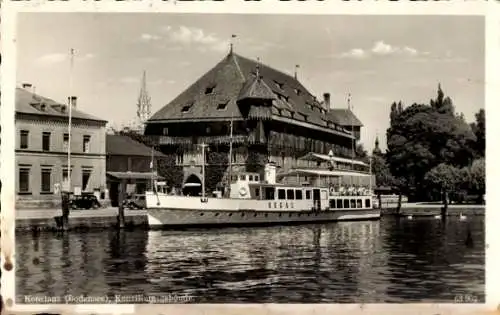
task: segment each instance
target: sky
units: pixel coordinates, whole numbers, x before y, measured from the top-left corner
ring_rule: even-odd
[[[232,33],[237,36],[233,39],[234,51],[243,56],[254,59],[260,58],[261,62],[287,73],[293,74],[295,65],[299,65],[298,78],[309,91],[320,99],[325,92],[330,92],[332,106],[346,109],[349,92],[353,110],[363,123],[361,142],[367,150],[372,150],[377,135],[382,149],[386,148],[386,131],[389,125],[390,104],[394,101],[401,101],[407,106],[416,103],[427,103],[436,96],[439,82],[446,95],[452,98],[457,112],[462,112],[468,122],[474,121],[474,114],[484,107],[485,43],[484,18],[472,16],[436,16],[288,15],[269,15],[136,13],[21,13],[18,18],[17,49],[17,85],[27,82],[33,84],[38,94],[63,102],[70,94],[78,96],[78,109],[109,121],[108,125],[119,127],[135,119],[143,70],[147,73],[147,86],[154,114],[227,55]],[[72,47],[76,51],[71,72],[69,52]]]

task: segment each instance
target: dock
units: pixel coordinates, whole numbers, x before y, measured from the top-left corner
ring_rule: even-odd
[[[67,230],[76,230],[105,229],[117,227],[118,208],[113,208],[84,210],[71,210],[69,217]],[[62,215],[61,209],[43,209],[31,210],[16,209],[16,231],[56,231],[60,229],[58,225],[57,218]],[[148,228],[147,214],[145,210],[125,210],[125,226],[129,228],[134,227]]]
[[[440,215],[443,204],[441,203],[403,203],[399,215],[406,216],[431,216]],[[485,213],[485,205],[469,204],[448,204],[447,216],[457,216],[461,214],[471,216],[483,216]],[[397,210],[397,204],[393,203],[387,204],[382,203],[382,216],[398,215]]]

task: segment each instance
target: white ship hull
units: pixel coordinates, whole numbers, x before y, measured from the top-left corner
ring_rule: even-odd
[[[357,210],[331,210],[318,212],[306,211],[295,212],[247,211],[224,211],[223,213],[215,210],[191,210],[169,209],[148,209],[148,222],[150,227],[181,226],[217,226],[240,225],[258,225],[275,224],[298,223],[358,220],[376,220],[380,218],[380,213],[377,209]]]
[[[212,198],[207,198],[202,201],[200,197],[187,197],[146,194],[147,201],[148,223],[151,228],[174,227],[227,226],[284,224],[356,220],[376,220],[380,218],[380,210],[371,208],[343,209],[331,209],[313,210],[310,203],[306,201],[285,202],[262,200],[247,200]],[[367,197],[348,197],[359,199]]]

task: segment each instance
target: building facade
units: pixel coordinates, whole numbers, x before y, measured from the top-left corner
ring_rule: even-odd
[[[147,189],[152,189],[152,179],[158,179],[157,170],[161,159],[165,157],[162,153],[155,150],[125,135],[108,134],[106,137],[106,170],[107,178],[106,180],[112,206],[118,206],[118,201],[119,185],[121,180],[126,180],[127,183],[135,185],[134,193],[139,194],[144,194]]]
[[[101,199],[105,199],[105,134],[106,121],[87,114],[76,108],[76,97],[72,97],[72,119],[71,138],[68,131],[69,112],[66,104],[61,104],[52,100],[32,93],[29,85],[22,88],[16,88],[16,112],[15,116],[16,138],[16,175],[17,209],[53,207],[59,204],[60,196],[58,190],[68,189],[68,183],[72,192],[76,186],[80,188],[82,192],[99,192]],[[68,145],[71,152],[70,179],[68,182]]]
[[[199,177],[200,167],[203,157],[208,167],[227,167],[231,158],[232,171],[246,170],[262,172],[265,163],[269,161],[274,162],[284,171],[293,167],[316,167],[316,163],[298,158],[310,152],[328,154],[331,150],[337,156],[351,158],[362,126],[358,118],[349,109],[335,108],[330,102],[330,93],[324,93],[322,101],[316,98],[294,77],[250,59],[231,52],[172,101],[153,115],[147,122],[145,134],[156,140],[163,153],[170,156],[176,165],[183,168],[184,174],[182,185],[188,180]],[[209,146],[204,157],[201,153],[200,146],[203,142]],[[227,172],[218,172],[220,183],[226,180]],[[229,144],[231,140],[232,145],[231,156],[229,158]],[[352,128],[354,133],[348,130]]]

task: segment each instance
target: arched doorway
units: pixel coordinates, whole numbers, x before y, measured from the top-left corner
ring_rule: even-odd
[[[200,196],[201,194],[202,188],[202,184],[201,180],[199,176],[195,174],[190,174],[186,179],[183,186],[183,195],[190,196]]]

